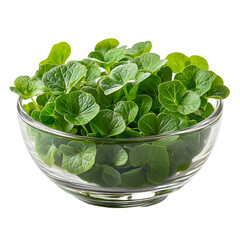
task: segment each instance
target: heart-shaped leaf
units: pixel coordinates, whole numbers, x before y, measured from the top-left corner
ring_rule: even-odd
[[[24,99],[28,99],[38,95],[39,94],[43,92],[44,87],[41,80],[37,78],[31,78],[28,76],[19,76],[14,82],[14,86],[16,87],[10,87],[10,90],[15,93],[19,95]]]
[[[139,42],[133,45],[132,48],[128,49],[125,50],[125,54],[128,55],[133,56],[131,57],[136,57],[142,55],[143,53],[147,53],[150,52],[150,51],[152,47],[152,43],[149,41],[145,41],[147,42]]]
[[[196,111],[199,109],[201,102],[200,97],[195,93],[191,91],[187,91],[181,82],[177,80],[173,80],[175,81],[166,82],[159,85],[159,100],[162,105],[170,111],[175,112],[179,112],[182,114],[186,115]]]
[[[172,112],[166,109],[163,109],[161,113],[169,114],[176,118],[180,121],[179,127],[181,128],[179,129],[183,129],[188,127],[188,118],[187,116],[182,114],[178,112]]]
[[[119,113],[111,111],[112,110],[101,110],[96,116],[90,123],[91,128],[94,133],[104,137],[108,137],[120,134],[121,133],[125,130],[126,127],[125,122],[121,115]]]
[[[224,85],[223,85],[224,83],[221,77],[212,72],[211,71],[212,77],[212,81],[210,90],[206,93],[206,97],[208,98],[223,99],[227,98],[230,93],[229,89]]]
[[[119,145],[103,145],[97,148],[96,163],[109,165],[118,166],[124,165],[126,163],[128,159],[128,155],[124,149]]]
[[[114,49],[111,49],[107,52],[105,53],[104,57],[104,61],[108,63],[113,62],[117,62],[123,58],[124,56],[124,50],[122,49],[116,48],[112,48]]]
[[[87,85],[95,87],[97,84],[96,80],[100,77],[101,73],[101,71],[98,66],[92,65],[91,65],[87,68],[85,82],[86,80]]]
[[[139,57],[134,59],[134,61],[138,66],[139,69],[142,70],[152,73],[156,71],[162,67],[167,61],[166,59],[161,60],[159,55],[158,55],[154,53],[145,53]]]
[[[166,66],[170,67],[174,73],[176,73],[181,72],[184,68],[190,64],[190,60],[187,56],[183,54],[178,52],[175,52],[170,54],[166,57],[167,61]]]
[[[196,111],[200,107],[201,101],[198,95],[195,93],[191,91],[186,91],[186,92],[181,100],[178,105],[178,111],[182,114],[187,115],[191,113]]]
[[[71,53],[71,49],[69,45],[65,42],[60,42],[60,43],[53,45],[53,46],[49,55],[47,59],[43,61],[39,64],[40,66],[46,64],[50,64],[59,65],[64,64],[66,60],[67,60]]]
[[[172,70],[171,68],[167,66],[163,66],[157,73],[158,77],[160,78],[161,82],[167,82],[172,80]]]
[[[209,91],[207,96],[210,98],[219,99],[224,99],[228,97],[230,93],[230,90],[224,85],[221,85],[217,86],[213,89]]]
[[[60,151],[63,155],[62,167],[68,171],[69,172],[75,174],[79,174],[88,171],[93,165],[95,161],[96,153],[96,148],[95,144],[89,143],[84,143],[75,141],[71,141],[66,145],[60,145],[59,149]]]
[[[56,98],[57,97],[53,94],[49,92],[44,92],[46,93],[43,93],[37,96],[36,101],[38,104],[39,105],[43,107],[48,103],[50,102],[54,102]]]
[[[203,57],[195,55],[192,55],[190,58],[190,64],[191,64],[203,69],[208,70],[209,68],[208,62]]]
[[[143,167],[140,167],[133,169],[126,172],[122,173],[121,178],[122,181],[121,182],[123,187],[130,188],[138,188],[144,185],[146,175],[144,170]]]
[[[53,135],[48,134],[39,132],[37,132],[37,136],[35,138],[35,149],[37,153],[43,162],[49,166],[52,166],[56,160],[57,162],[60,157],[61,159],[61,154],[54,144],[53,143],[54,140]]]
[[[42,79],[43,75],[47,72],[51,70],[53,68],[57,66],[56,64],[47,63],[39,66],[39,70],[37,72],[36,70],[35,77],[36,77],[40,79]]]
[[[23,105],[23,108],[26,113],[31,116],[32,112],[35,110],[37,110],[37,106],[32,102],[30,102],[28,103]]]
[[[46,87],[49,88],[52,93],[57,94],[65,93],[69,93],[74,85],[83,77],[85,73],[86,67],[77,62],[70,62],[69,64],[63,65],[58,66],[45,73],[43,77],[43,82]]]
[[[131,165],[135,167],[144,167],[148,179],[151,183],[158,184],[168,177],[169,171],[169,159],[168,154],[165,147],[160,146],[156,146],[148,144],[141,144],[143,145],[138,145],[132,148],[129,155]]]
[[[211,72],[208,71],[203,69],[197,68],[197,67],[193,65],[189,65],[184,69],[182,73],[179,73],[175,75],[174,79],[177,80],[181,81],[185,87],[189,90],[191,90],[198,94],[200,96],[201,96],[207,92],[209,89],[210,91],[212,80],[212,76]]]
[[[171,82],[166,82],[159,85],[159,100],[162,105],[170,111],[176,112],[178,109],[178,105],[184,95],[185,91],[185,89],[183,85],[180,81],[169,81]]]
[[[62,96],[57,97],[56,102],[56,106],[55,108],[58,113],[64,116],[65,120],[75,125],[82,125],[86,124],[90,121],[96,116],[100,109],[99,105],[96,103],[94,97],[91,95],[82,91],[77,91],[71,93],[60,95]]]
[[[190,156],[189,155],[189,150],[186,149],[186,144],[182,139],[178,139],[178,140],[171,144],[172,145],[167,146],[167,150],[169,153],[169,161],[170,165],[169,170],[169,175],[172,175],[178,171],[185,170],[190,166],[192,160]]]
[[[138,89],[141,83],[150,81],[148,79],[150,75],[150,73],[146,72],[138,72],[135,78],[135,82],[131,84],[133,85],[130,90],[129,92],[129,96],[130,100],[134,100],[135,99],[137,95]]]
[[[139,110],[137,115],[136,118],[138,120],[140,118],[150,110],[152,105],[152,98],[150,96],[146,95],[139,95],[135,98],[134,102],[138,105]]]
[[[109,77],[102,79],[99,84],[100,84],[101,89],[103,90],[105,95],[108,95],[122,88],[129,82],[134,80],[138,70],[137,64],[131,63],[129,64],[121,65],[113,69],[110,74]]]
[[[117,47],[119,44],[118,40],[113,38],[111,38],[103,40],[96,44],[95,49],[95,51],[97,51],[101,53],[103,55],[108,51],[113,48]]]
[[[138,93],[139,94],[146,94],[151,96],[158,97],[158,87],[161,82],[161,80],[158,76],[154,75],[150,75],[146,80],[147,81],[143,81],[139,84]]]
[[[138,106],[135,102],[131,101],[121,101],[119,102],[118,102],[114,109],[114,111],[120,114],[122,114],[121,115],[126,123],[126,125],[127,125],[132,122],[133,122],[137,115],[138,111]]]
[[[157,116],[153,113],[147,113],[139,120],[138,125],[139,129],[143,134],[145,136],[159,135],[160,134],[168,133],[179,130],[180,128],[180,122],[178,118],[171,115],[170,114],[162,113]]]
[[[115,137],[119,138],[137,138],[142,137],[141,133],[130,129],[127,129],[120,134]]]
[[[121,176],[119,172],[117,170],[110,166],[106,165],[95,164],[90,170],[86,172],[79,175],[78,176],[82,179],[88,182],[95,183],[103,187],[105,187],[109,188],[118,186],[121,182]]]
[[[70,132],[72,129],[74,125],[65,120],[62,115],[58,114],[55,110],[55,102],[51,102],[46,104],[40,113],[39,118],[41,122],[47,126],[54,128],[61,131]]]

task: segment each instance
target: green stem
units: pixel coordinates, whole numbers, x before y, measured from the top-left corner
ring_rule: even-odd
[[[111,71],[110,68],[111,67],[107,67],[105,68],[108,74],[109,75]]]
[[[83,124],[82,126],[83,128],[87,135],[89,133],[87,129]]]
[[[125,95],[128,101],[129,99],[130,101],[128,92],[125,85],[123,88]]]
[[[37,110],[41,110],[40,109],[38,105],[32,97],[31,98],[31,99]]]

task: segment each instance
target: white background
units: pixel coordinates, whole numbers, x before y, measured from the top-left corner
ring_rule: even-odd
[[[120,1],[94,0],[90,1],[56,0],[26,1],[9,0],[0,2],[0,68],[1,72],[0,115],[1,141],[0,172],[0,239],[6,240],[13,239],[36,240],[43,239],[186,239],[240,239],[240,173],[240,138],[240,112],[240,73],[240,41],[239,32],[240,18],[238,0],[217,1],[157,0]],[[159,204],[146,208],[110,209],[87,205],[59,189],[36,167],[26,149],[19,131],[16,108],[17,96],[9,92],[9,87],[18,75],[33,75],[40,61],[46,58],[52,45],[61,41],[67,41],[72,47],[71,60],[85,58],[99,40],[115,36],[123,44],[131,46],[134,42],[149,40],[153,41],[153,51],[159,53],[163,59],[170,52],[178,51],[190,55],[201,55],[207,59],[211,69],[220,75],[231,90],[231,96],[225,101],[224,116],[219,137],[214,149],[208,161],[196,176],[181,189]]]

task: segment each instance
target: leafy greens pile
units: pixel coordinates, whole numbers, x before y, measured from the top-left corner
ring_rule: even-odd
[[[222,78],[210,70],[206,59],[196,55],[188,57],[181,53],[171,53],[164,59],[160,59],[159,55],[150,52],[152,45],[150,41],[136,43],[130,49],[125,46],[119,47],[119,43],[116,39],[110,38],[97,43],[94,50],[89,54],[87,58],[80,61],[70,61],[65,63],[71,52],[70,46],[64,41],[53,46],[47,59],[41,62],[37,71],[33,77],[25,76],[18,77],[10,89],[24,99],[31,99],[31,101],[23,106],[27,114],[40,123],[58,130],[82,136],[106,138],[129,138],[158,135],[172,132],[192,126],[210,116],[215,109],[208,100],[209,98],[224,99],[229,95],[229,90],[224,84]],[[206,132],[198,133],[178,139],[169,137],[167,141],[150,144],[133,145],[133,147],[125,147],[118,145],[100,145],[96,148],[96,144],[74,141],[60,140],[50,134],[37,132],[34,137],[36,151],[42,160],[49,166],[56,165],[89,182],[93,182],[105,187],[113,187],[121,185],[125,187],[135,188],[144,185],[158,184],[170,175],[188,168],[193,157],[197,155],[203,148],[207,136]],[[30,131],[29,136],[34,135]]]
[[[39,68],[34,77],[24,76],[18,77],[10,89],[25,99],[31,98],[33,101],[24,106],[25,111],[34,119],[48,126],[59,130],[84,136],[99,137],[116,137],[123,138],[148,136],[171,132],[191,126],[208,117],[214,110],[213,106],[208,102],[209,98],[224,99],[230,94],[227,87],[223,85],[223,79],[208,69],[208,63],[204,58],[197,56],[188,57],[180,53],[169,54],[165,59],[160,59],[159,55],[150,52],[152,45],[150,41],[140,42],[129,48],[125,46],[118,48],[119,42],[115,39],[106,39],[97,44],[94,51],[89,54],[89,58],[78,61],[72,61],[65,63],[71,52],[70,46],[64,42],[54,45],[47,59],[39,63]],[[32,98],[37,96],[36,101]],[[173,80],[173,73],[176,73]]]

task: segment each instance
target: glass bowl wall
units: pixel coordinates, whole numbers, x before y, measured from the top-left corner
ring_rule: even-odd
[[[223,104],[219,99],[214,101],[215,110],[213,114],[203,121],[189,128],[172,133],[157,136],[137,138],[120,139],[106,138],[108,139],[79,136],[66,133],[50,128],[36,121],[26,114],[22,106],[22,100],[20,97],[17,106],[20,126],[23,138],[27,148],[31,156],[39,168],[54,182],[61,188],[75,196],[81,200],[91,204],[110,207],[120,207],[143,206],[151,205],[159,202],[163,200],[172,192],[176,191],[189,181],[192,176],[200,169],[207,159],[214,145],[219,129],[221,120]]]

